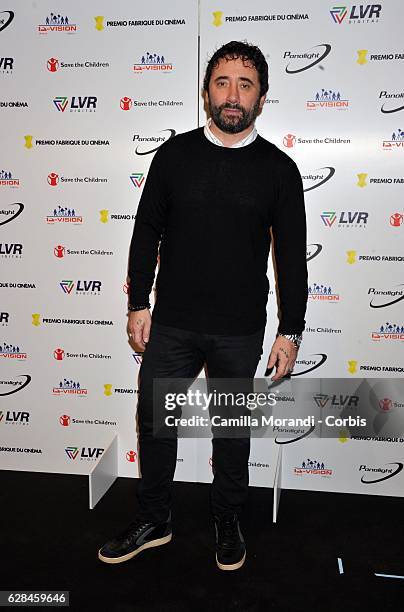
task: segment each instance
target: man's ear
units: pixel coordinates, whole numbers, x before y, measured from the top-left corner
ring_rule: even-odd
[[[260,111],[262,111],[266,98],[266,94],[265,94],[260,98],[259,107]]]

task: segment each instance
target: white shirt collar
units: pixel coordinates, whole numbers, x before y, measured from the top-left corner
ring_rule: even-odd
[[[230,148],[238,148],[243,147],[253,142],[256,138],[258,134],[255,125],[253,130],[245,137],[231,146]],[[209,118],[204,128],[204,133],[207,139],[213,143],[219,146],[224,146],[221,140],[214,135],[210,128],[211,123],[212,119]]]

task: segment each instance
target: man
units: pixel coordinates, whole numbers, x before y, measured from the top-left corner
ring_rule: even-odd
[[[206,363],[208,378],[253,378],[262,353],[268,293],[267,267],[272,227],[280,304],[280,325],[268,362],[268,369],[277,368],[272,380],[279,380],[293,369],[304,326],[307,297],[306,226],[301,177],[294,162],[285,154],[257,134],[254,123],[263,108],[268,87],[268,67],[261,50],[249,44],[233,41],[217,50],[208,63],[204,83],[204,97],[211,116],[206,126],[177,136],[162,145],[152,161],[137,213],[129,259],[130,293],[128,331],[135,344],[145,350],[140,375],[138,412],[140,465],[142,474],[137,491],[139,511],[135,521],[123,532],[100,548],[99,558],[106,563],[118,563],[128,560],[147,548],[161,545],[171,541],[171,487],[176,464],[177,440],[153,437],[153,378],[195,378]],[[233,570],[243,566],[246,549],[237,519],[247,497],[250,438],[217,438],[212,440],[214,477],[211,489],[211,504],[216,530],[216,563],[221,570]],[[151,318],[149,296],[152,289],[158,252],[160,264],[156,282],[157,297]]]

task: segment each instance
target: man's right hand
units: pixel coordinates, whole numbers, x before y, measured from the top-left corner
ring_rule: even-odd
[[[144,309],[139,311],[129,311],[127,329],[130,341],[134,344],[136,348],[140,347],[143,352],[149,339],[151,324],[151,315],[149,309]]]

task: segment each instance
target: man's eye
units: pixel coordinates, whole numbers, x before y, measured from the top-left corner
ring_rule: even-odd
[[[241,86],[242,88],[247,89],[250,87],[250,84],[246,83],[242,83]]]

